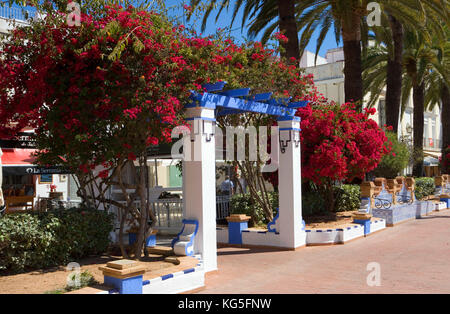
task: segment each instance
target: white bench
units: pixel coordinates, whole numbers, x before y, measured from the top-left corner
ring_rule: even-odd
[[[199,224],[197,220],[191,220],[183,219],[182,224],[183,222],[183,227],[181,231],[172,241],[171,245],[175,254],[183,256],[191,256],[195,254],[193,248],[195,237],[198,231]]]

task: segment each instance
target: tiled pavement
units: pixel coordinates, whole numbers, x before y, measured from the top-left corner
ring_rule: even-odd
[[[233,294],[272,293],[429,293],[450,293],[450,209],[439,212],[435,212],[422,219],[412,220],[384,230],[364,238],[357,239],[344,245],[308,247],[295,251],[270,251],[262,249],[222,248],[218,249],[218,272],[207,275],[206,288],[199,293],[229,293]],[[367,284],[367,278],[372,270],[367,271],[367,265],[373,262],[379,263],[381,272],[381,285],[372,287]]]

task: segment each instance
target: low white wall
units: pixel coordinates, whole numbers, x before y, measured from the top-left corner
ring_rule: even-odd
[[[378,219],[376,220],[371,222],[370,230],[371,232],[372,233],[386,228],[386,221],[383,219]]]
[[[440,203],[436,203],[435,206],[435,210],[438,210],[436,211],[447,209],[447,204],[444,202],[438,202]]]
[[[243,245],[266,246],[281,247],[279,234],[277,234],[273,232],[259,231],[249,230],[244,230],[242,233],[242,241]]]
[[[143,294],[174,294],[181,293],[189,291],[200,288],[205,286],[205,281],[204,277],[205,273],[203,269],[201,269],[188,273],[181,272],[173,273],[173,277],[164,280],[160,277],[150,280],[150,284],[143,286]]]
[[[205,286],[205,274],[203,262],[198,255],[194,256],[199,260],[197,265],[195,267],[158,277],[143,281],[143,294],[176,294],[191,291]],[[96,294],[118,294],[116,289],[109,290],[99,292]]]
[[[217,242],[220,243],[227,243],[229,242],[228,233],[228,228],[217,227],[216,229],[217,237]]]
[[[336,229],[330,229],[326,230],[306,230],[307,237],[306,238],[306,243],[307,245],[318,244],[326,244],[341,243],[341,231],[340,231]]]
[[[344,243],[351,240],[364,236],[364,226],[360,225],[355,225],[355,226],[343,228],[341,232],[341,243]]]
[[[312,229],[306,230],[306,245],[331,244],[341,244],[360,237],[364,237],[364,226],[362,225],[357,224],[343,228],[325,229]],[[266,246],[281,247],[280,242],[279,234],[271,232],[251,230],[244,230],[242,233],[242,245]],[[386,220],[378,218],[371,221],[370,233],[376,232],[386,228]],[[217,242],[226,244],[228,241],[228,228],[217,228]]]

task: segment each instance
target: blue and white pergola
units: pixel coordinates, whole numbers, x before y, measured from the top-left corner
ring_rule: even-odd
[[[183,210],[184,218],[198,220],[199,226],[194,246],[195,253],[202,255],[206,272],[217,270],[216,215],[215,164],[215,142],[214,133],[216,116],[250,112],[277,116],[280,137],[279,156],[279,210],[278,219],[271,225],[271,231],[252,240],[248,244],[270,246],[288,249],[294,249],[304,246],[306,242],[306,237],[302,222],[301,197],[300,134],[300,118],[295,115],[296,110],[307,105],[306,101],[290,103],[290,99],[274,99],[270,93],[251,95],[249,88],[230,90],[223,90],[227,82],[203,85],[207,92],[202,94],[192,93],[192,103],[186,106],[186,119],[190,124],[192,132],[190,137],[186,137],[184,142],[185,152],[189,151],[189,158],[185,158],[183,162],[183,195],[184,203]]]

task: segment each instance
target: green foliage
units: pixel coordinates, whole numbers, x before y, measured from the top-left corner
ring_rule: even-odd
[[[264,225],[270,222],[265,217],[262,207],[258,203],[254,201],[249,193],[245,194],[237,194],[232,197],[230,204],[230,208],[231,214],[245,214],[252,217],[251,222],[256,225]],[[334,211],[337,212],[358,210],[360,206],[360,189],[359,185],[344,184],[344,185],[338,187],[334,187],[335,198],[336,202]],[[323,196],[320,191],[313,186],[308,184],[304,184],[302,190],[302,212],[303,216],[312,216],[327,213],[327,205]],[[279,205],[279,196],[277,192],[269,192],[268,194],[275,216]]]
[[[360,206],[360,189],[359,185],[344,184],[344,185],[333,187],[335,201],[334,212],[351,211],[358,210]],[[329,208],[322,193],[318,188],[311,185],[310,187],[304,186],[302,190],[302,210],[303,216],[313,216],[327,213]]]
[[[311,190],[313,191],[302,192],[302,215],[305,216],[312,216],[318,214],[327,212],[326,211],[326,206],[325,201],[322,195],[317,191]]]
[[[434,195],[435,189],[435,187],[434,178],[427,177],[423,177],[421,178],[416,178],[415,181],[415,194],[416,198],[420,200],[421,199],[430,195]]]
[[[80,289],[85,287],[94,285],[98,283],[93,276],[89,271],[85,270],[79,276],[79,285],[75,286],[71,286],[67,285],[64,290],[67,292]],[[76,277],[76,274],[73,274],[70,279],[73,281]]]
[[[42,213],[22,213],[10,214],[0,218],[0,271],[19,272],[31,269],[41,269],[64,264],[74,259],[78,259],[93,254],[99,254],[105,252],[109,244],[109,234],[113,227],[113,218],[112,214],[102,211],[83,209],[72,209],[70,210],[58,210]]]
[[[252,217],[251,222],[252,224],[257,225],[265,224],[269,223],[265,217],[263,209],[261,205],[253,199],[250,193],[244,194],[236,194],[232,196],[230,203],[230,210],[231,214],[245,214]],[[269,192],[267,194],[275,216],[278,206],[278,192]]]
[[[336,212],[349,211],[354,211],[359,209],[361,201],[360,200],[360,185],[355,185],[345,184],[339,187],[335,187],[336,199],[335,210]]]
[[[71,291],[78,290],[82,288],[99,284],[90,272],[86,270],[79,274],[79,285],[73,286],[67,285],[65,288],[53,290],[45,292],[45,294],[63,294]],[[73,274],[70,279],[75,281],[76,274]]]
[[[398,141],[396,134],[392,132],[386,132],[388,139],[392,144],[392,152],[384,156],[381,161],[377,168],[373,170],[373,174],[377,177],[383,177],[389,179],[394,179],[403,169],[407,167],[410,157],[410,153],[406,144]]]

